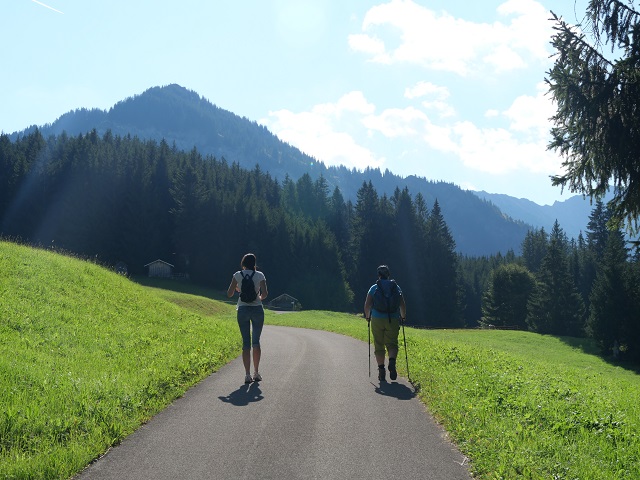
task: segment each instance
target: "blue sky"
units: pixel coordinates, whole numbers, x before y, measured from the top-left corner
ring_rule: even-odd
[[[501,193],[547,205],[572,195],[552,186],[548,176],[560,172],[561,158],[546,148],[554,109],[543,80],[552,63],[550,9],[576,24],[584,14],[586,0],[554,2],[547,0],[466,1],[460,0],[398,0],[370,2],[359,0],[255,0],[224,2],[211,0],[161,1],[13,0],[0,4],[0,40],[4,46],[0,80],[0,132],[11,133],[33,125],[49,124],[67,111],[82,107],[106,109],[151,87],[176,83],[196,92],[218,106],[265,125],[280,138],[328,165],[342,164],[352,168],[379,167],[403,176],[412,175],[454,183],[466,189]]]

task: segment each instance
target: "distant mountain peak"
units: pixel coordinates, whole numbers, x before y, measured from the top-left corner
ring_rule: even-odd
[[[390,172],[367,168],[362,172],[344,167],[329,167],[278,138],[265,127],[217,106],[194,91],[175,83],[163,86],[155,86],[117,103],[107,111],[82,109],[64,114],[52,124],[39,129],[44,136],[58,135],[65,131],[68,135],[85,134],[94,129],[102,136],[109,130],[115,136],[131,135],[143,139],[158,141],[164,140],[182,150],[189,151],[196,148],[200,154],[235,163],[249,171],[257,167],[281,182],[287,177],[295,182],[307,173],[314,181],[323,175],[330,190],[338,187],[346,200],[357,202],[357,193],[364,181],[371,181],[378,193],[392,196],[396,189],[408,187],[411,195],[421,194],[431,209],[436,199],[454,237],[458,250],[468,255],[484,255],[511,250],[518,251],[528,229],[528,225],[504,216],[496,207],[483,202],[476,196],[451,183],[432,181],[413,175],[403,178]]]
[[[540,205],[525,198],[517,198],[502,194],[492,194],[482,191],[476,191],[476,195],[494,204],[502,211],[511,217],[520,219],[526,223],[537,228],[543,227],[549,232],[556,220],[569,238],[578,238],[579,234],[586,231],[593,205],[589,198],[579,195],[572,196],[563,201],[556,201],[551,205]],[[605,202],[612,196],[605,197]]]

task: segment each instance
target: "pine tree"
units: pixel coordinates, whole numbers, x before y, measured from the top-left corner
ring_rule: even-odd
[[[628,353],[628,359],[635,362],[636,364],[640,362],[640,249],[636,248],[629,264],[628,282],[627,282],[630,299],[629,315],[629,322],[626,328],[630,350]]]
[[[202,229],[204,220],[202,206],[206,198],[206,191],[202,179],[202,159],[194,147],[188,157],[183,157],[183,162],[175,174],[170,191],[175,205],[170,210],[174,227],[174,241],[180,263],[179,267],[187,273],[191,273],[192,265],[197,265],[197,257],[199,250],[196,244],[197,239],[202,236]],[[240,210],[246,215],[250,210]]]
[[[583,332],[583,321],[584,305],[574,283],[568,267],[566,236],[556,220],[550,236],[550,242],[539,272],[536,276],[537,283],[529,305],[527,322],[531,330],[539,333],[559,335],[581,336]]]
[[[412,324],[423,324],[427,314],[424,296],[426,290],[419,288],[419,283],[408,281],[418,272],[424,271],[426,258],[423,248],[423,236],[421,226],[421,220],[417,216],[416,210],[407,187],[401,190],[397,187],[391,200],[393,208],[393,220],[388,229],[392,242],[387,260],[391,267],[393,275],[400,285],[403,291],[407,305],[407,311],[410,312],[408,322]]]
[[[603,354],[608,355],[613,353],[614,344],[623,345],[628,345],[629,341],[628,335],[632,333],[638,314],[631,310],[632,295],[627,278],[627,251],[624,244],[623,236],[619,233],[609,235],[590,297],[590,313],[587,325],[587,333],[596,340]]]
[[[298,206],[302,215],[311,218],[318,218],[318,213],[316,207],[317,203],[316,198],[316,193],[313,182],[309,174],[306,173],[300,177],[296,183],[296,187]]]
[[[339,188],[336,186],[328,204],[328,212],[327,223],[330,229],[334,234],[339,245],[348,245],[349,225],[349,216],[347,206],[345,203],[344,198]]]
[[[640,117],[639,113],[640,81],[638,70],[640,63],[640,12],[636,11],[631,1],[613,0],[590,0],[586,11],[587,23],[579,29],[569,25],[554,14],[556,24],[552,43],[557,52],[554,65],[549,74],[548,82],[552,96],[557,106],[557,111],[553,118],[552,141],[549,147],[565,157],[563,164],[566,173],[552,177],[553,185],[567,186],[572,192],[579,192],[594,198],[602,198],[613,184],[614,197],[609,203],[614,222],[626,220],[631,228],[637,227],[637,221],[640,214],[640,179],[638,175],[640,168]],[[605,55],[600,49],[606,45],[610,46],[612,55]],[[591,45],[583,32],[590,30],[593,40]]]
[[[522,245],[522,254],[525,265],[529,271],[536,273],[540,270],[548,245],[548,239],[544,227],[538,230],[528,231]]]
[[[597,200],[594,208],[589,216],[589,221],[587,225],[587,243],[589,248],[592,252],[597,260],[599,260],[603,257],[609,234],[609,221],[611,217],[610,213],[601,200]]]
[[[376,267],[383,261],[385,251],[380,246],[380,240],[388,229],[384,228],[384,223],[381,217],[378,195],[371,181],[363,183],[357,194],[357,200],[354,211],[354,216],[351,226],[351,239],[350,248],[353,253],[353,274],[350,278],[355,297],[356,306],[358,309],[358,294],[360,294],[362,304],[364,304],[365,293],[375,280]]]
[[[427,325],[439,327],[458,327],[462,325],[461,287],[458,281],[458,258],[455,252],[455,242],[443,217],[438,201],[436,199],[427,223],[427,242],[425,246],[427,257],[427,268],[425,272],[427,281],[425,292],[427,299]]]
[[[485,294],[482,309],[483,315],[481,324],[499,326],[514,326],[520,329],[527,329],[528,304],[535,286],[535,276],[524,267],[513,263],[500,266],[493,271],[488,289]]]
[[[322,173],[314,183],[314,210],[313,212],[314,218],[320,218],[324,219],[327,217],[329,208],[329,185]]]
[[[287,174],[282,184],[282,207],[287,211],[292,213],[296,213],[300,211],[298,204],[296,185],[294,181]]]

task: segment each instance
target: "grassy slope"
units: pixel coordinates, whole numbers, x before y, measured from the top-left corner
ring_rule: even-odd
[[[636,373],[611,364],[590,353],[590,342],[575,339],[544,336],[526,332],[485,330],[417,330],[407,327],[406,334],[411,380],[420,387],[419,396],[449,433],[454,441],[471,460],[474,475],[480,478],[628,479],[640,477],[640,378]],[[331,330],[367,341],[366,323],[360,318],[340,314],[320,315],[312,313],[273,316],[270,323]],[[400,351],[399,368],[406,375],[404,351]]]
[[[223,304],[208,305],[216,317],[209,317],[180,307],[149,290],[95,265],[48,252],[0,242],[0,379],[0,478],[61,478],[68,477],[131,432],[194,383],[239,354],[233,308]]]
[[[182,283],[180,293],[159,288],[163,283],[142,287],[93,265],[41,251],[0,242],[0,374],[4,380],[0,392],[0,444],[0,477],[14,475],[18,478],[59,478],[68,476],[130,432],[192,384],[239,353],[233,307],[204,297],[201,290],[190,296]],[[561,339],[522,332],[482,331],[421,331],[406,329],[412,380],[420,386],[420,396],[471,460],[474,473],[480,478],[640,478],[640,380],[637,375],[587,353],[572,339]],[[356,316],[329,312],[307,312],[279,315],[267,312],[267,323],[331,330],[367,341],[366,323]]]

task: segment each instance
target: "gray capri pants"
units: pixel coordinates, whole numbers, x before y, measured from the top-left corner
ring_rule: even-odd
[[[251,346],[259,348],[260,346],[260,338],[264,323],[264,310],[262,305],[258,305],[256,306],[239,306],[237,312],[237,319],[242,338],[243,350],[247,350],[251,348]]]

